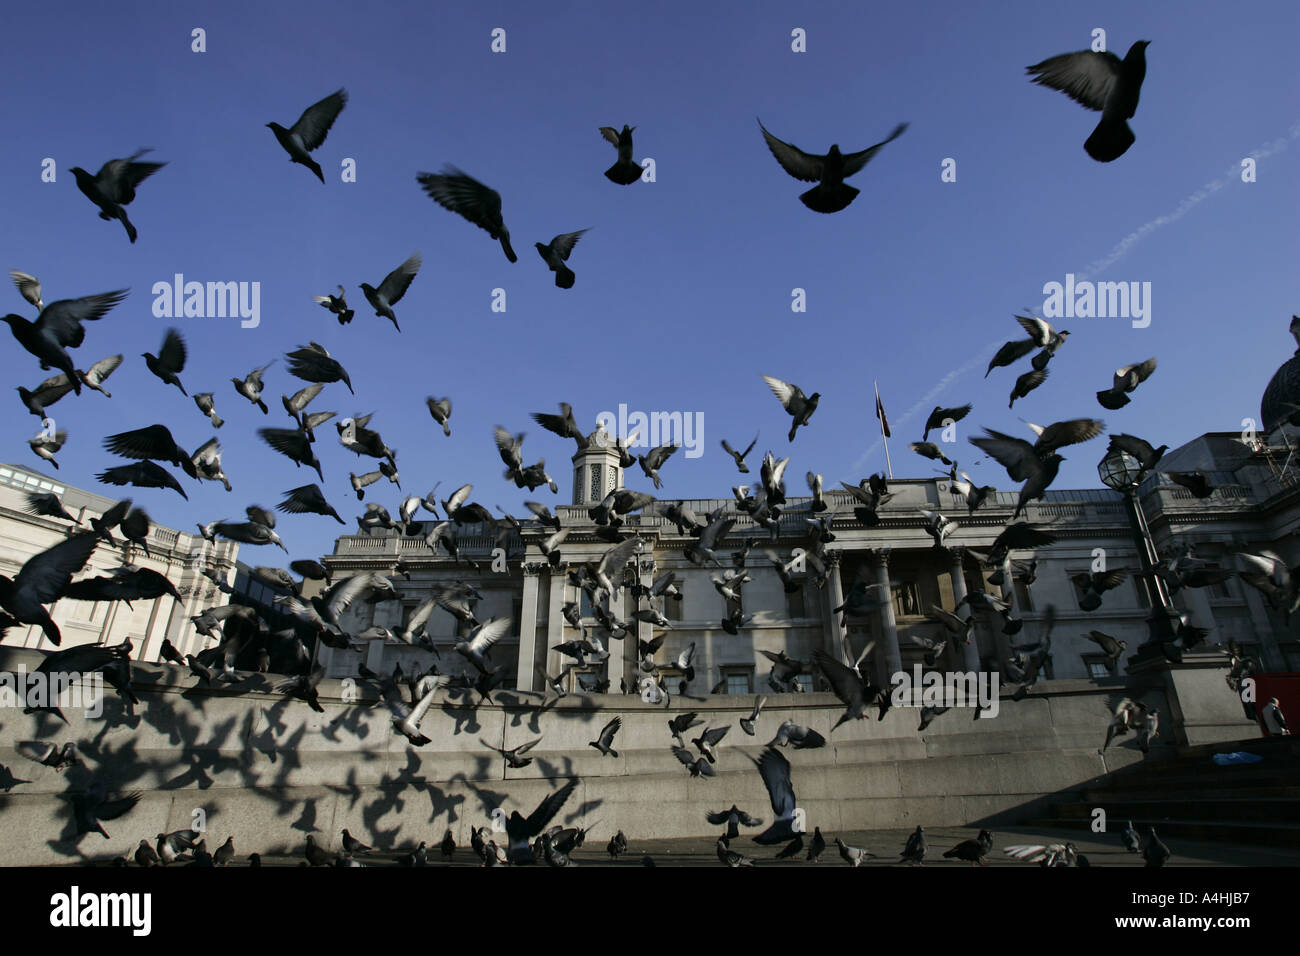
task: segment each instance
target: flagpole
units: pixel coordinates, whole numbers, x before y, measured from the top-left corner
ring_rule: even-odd
[[[877,416],[880,421],[881,432],[887,464],[887,471],[889,480],[893,480],[892,465],[888,448],[888,439],[885,432],[883,409],[880,399],[878,388],[878,381],[873,380],[873,385],[875,392]]]

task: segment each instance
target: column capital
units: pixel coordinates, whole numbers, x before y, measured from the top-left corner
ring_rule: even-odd
[[[842,550],[827,550],[824,555],[824,562],[828,569],[836,569],[840,567],[842,559]]]
[[[640,559],[638,565],[640,573],[653,573],[657,566],[653,557]]]
[[[527,577],[537,577],[545,569],[551,566],[545,562],[528,562],[521,565],[522,572]]]
[[[954,545],[947,548],[954,565],[964,564],[964,560],[967,549],[964,545]]]
[[[888,566],[889,561],[893,548],[888,546],[873,548],[872,556],[875,563],[879,566]]]

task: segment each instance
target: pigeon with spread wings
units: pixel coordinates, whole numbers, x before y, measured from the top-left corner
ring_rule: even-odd
[[[420,172],[416,178],[428,196],[444,208],[457,214],[488,232],[494,240],[499,240],[507,259],[512,263],[517,262],[517,257],[511,246],[509,232],[502,219],[502,203],[500,194],[450,164],[439,174]]]
[[[1126,120],[1134,117],[1146,71],[1145,53],[1150,41],[1140,40],[1132,45],[1123,60],[1111,51],[1087,50],[1055,56],[1025,69],[1035,83],[1063,92],[1088,109],[1102,112],[1102,118],[1083,145],[1088,155],[1100,162],[1110,162],[1122,156],[1136,140]]]
[[[309,154],[323,144],[336,119],[349,100],[345,89],[340,89],[307,108],[291,128],[286,128],[275,122],[265,124],[272,132],[293,163],[304,165],[323,183],[325,182],[321,167]]]
[[[899,123],[886,139],[868,148],[847,154],[842,153],[837,144],[833,144],[826,155],[808,154],[797,147],[772,135],[759,120],[760,129],[770,151],[784,170],[799,181],[819,183],[801,195],[800,199],[807,208],[822,213],[834,213],[847,207],[861,191],[846,184],[844,179],[857,173],[886,145],[901,135],[908,127],[908,123]]]
[[[820,398],[820,393],[815,392],[810,396],[806,396],[798,386],[768,375],[761,375],[763,379],[793,419],[792,425],[787,438],[791,443],[799,426],[806,426],[816,409]]]

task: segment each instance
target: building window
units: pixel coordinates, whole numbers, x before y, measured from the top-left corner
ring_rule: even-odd
[[[661,611],[667,619],[674,622],[678,622],[683,620],[683,615],[682,611],[683,601],[666,595],[660,599],[661,603]]]
[[[594,611],[590,594],[586,589],[579,588],[579,595],[580,617],[583,619],[588,619],[594,617]]]
[[[812,674],[804,674],[797,675],[796,682],[801,688],[804,693],[810,693],[814,692],[814,679]]]
[[[752,667],[722,667],[722,677],[726,682],[725,693],[729,695],[746,695],[752,693]]]
[[[1017,610],[1021,612],[1031,612],[1034,610],[1029,587],[1017,580],[1014,584],[1014,593]]]
[[[608,468],[609,487],[611,492],[617,488],[618,480],[617,466],[610,465]]]
[[[600,465],[592,465],[589,467],[591,487],[591,499],[593,504],[600,502],[604,496],[602,493]]]
[[[805,604],[805,599],[804,590],[801,585],[797,590],[786,594],[787,608],[790,619],[801,619],[807,616]]]
[[[518,627],[522,620],[523,603],[522,598],[515,598],[512,603],[512,621],[514,626]]]
[[[1114,676],[1107,666],[1107,658],[1093,655],[1084,655],[1083,660],[1088,677],[1092,679],[1104,679]]]
[[[902,581],[894,588],[893,593],[896,616],[919,616],[921,613],[918,587],[916,581]]]

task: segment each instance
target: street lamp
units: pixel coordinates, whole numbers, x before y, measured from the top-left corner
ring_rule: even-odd
[[[1137,459],[1112,445],[1097,467],[1101,481],[1108,487],[1123,494],[1141,565],[1141,576],[1152,610],[1148,623],[1153,644],[1165,645],[1174,642],[1180,617],[1174,606],[1165,581],[1156,571],[1160,560],[1136,492],[1144,471]]]

